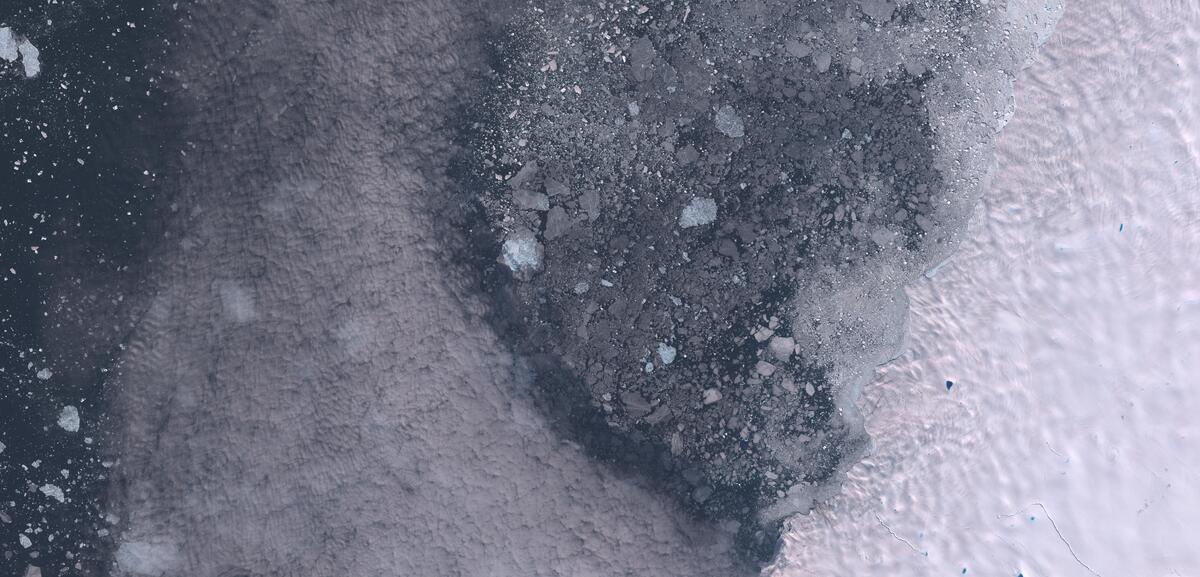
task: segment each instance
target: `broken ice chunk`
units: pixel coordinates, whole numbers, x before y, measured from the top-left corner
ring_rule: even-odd
[[[48,380],[53,377],[53,372],[48,368],[42,368],[35,374],[39,380]]]
[[[32,78],[40,74],[40,52],[28,39],[20,38],[8,27],[0,27],[0,59],[10,62],[16,61],[20,57],[26,78]]]
[[[650,403],[646,401],[644,397],[638,393],[633,391],[624,391],[620,393],[620,398],[626,409],[632,416],[640,418],[650,413],[652,409]]]
[[[715,221],[717,214],[717,206],[715,200],[708,198],[703,198],[693,197],[687,206],[682,210],[679,223],[682,228],[689,228],[709,224]]]
[[[859,0],[860,8],[864,14],[879,23],[885,23],[891,20],[896,8],[896,4],[891,0]]]
[[[789,337],[774,336],[771,340],[769,344],[770,351],[775,358],[786,361],[790,358],[794,351],[795,347],[795,342],[793,338]]]
[[[525,184],[533,179],[539,169],[537,161],[529,161],[523,165],[521,169],[507,181],[507,184],[514,189],[520,188]]]
[[[544,232],[544,236],[547,241],[553,240],[565,234],[571,227],[573,223],[571,219],[566,212],[561,206],[555,206],[548,211]]]
[[[0,59],[10,62],[14,61],[18,58],[17,40],[11,28],[7,27],[0,27]]]
[[[570,192],[569,188],[561,182],[553,178],[547,177],[544,181],[544,187],[547,193],[551,196],[557,196],[567,194]]]
[[[61,503],[65,503],[65,496],[61,488],[52,484],[44,484],[39,489],[43,494],[60,502]]]
[[[541,267],[543,255],[543,248],[529,232],[518,232],[512,234],[503,242],[501,259],[504,264],[509,267],[518,278],[527,279]]]
[[[723,105],[718,110],[716,116],[716,125],[719,131],[731,138],[738,138],[744,136],[744,126],[742,121],[735,110],[729,105]]]
[[[526,210],[530,210],[545,211],[549,210],[549,200],[546,194],[541,193],[528,190],[524,188],[518,188],[513,191],[513,200],[517,207]]]
[[[182,556],[178,547],[173,543],[132,541],[120,544],[115,554],[116,573],[120,575],[177,575],[182,563]]]
[[[69,432],[75,432],[79,431],[80,421],[78,410],[73,406],[67,405],[60,412],[57,423],[60,427]]]
[[[758,361],[756,364],[756,372],[760,375],[768,377],[775,373],[776,368],[773,364],[763,361]]]
[[[596,190],[590,189],[586,189],[581,195],[579,200],[580,206],[587,214],[589,220],[593,221],[600,217],[600,213],[601,199],[599,194]]]
[[[23,66],[26,78],[32,78],[36,76],[40,73],[40,59],[39,61],[40,52],[34,45],[27,40],[23,40],[18,43],[17,48],[21,56]]]
[[[717,389],[713,388],[708,388],[703,393],[703,405],[709,405],[717,402],[722,399],[722,395]]]
[[[665,343],[659,343],[657,349],[658,356],[664,365],[669,365],[675,360],[677,352],[676,348]]]
[[[814,58],[813,61],[817,68],[818,72],[824,73],[824,72],[828,71],[832,63],[832,55],[826,52],[818,53]]]
[[[785,43],[785,48],[790,55],[797,58],[802,58],[809,55],[812,51],[810,47],[801,43],[795,39],[788,39]]]

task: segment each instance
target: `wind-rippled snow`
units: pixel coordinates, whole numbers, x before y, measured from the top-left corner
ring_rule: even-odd
[[[1200,516],[1200,393],[1196,375],[1200,366],[1200,225],[1200,148],[1200,5],[1191,2],[1099,0],[1069,3],[1055,34],[1016,85],[1017,113],[999,140],[999,165],[966,241],[948,263],[908,291],[912,302],[906,355],[881,369],[860,400],[874,447],[852,471],[839,496],[794,521],[781,558],[770,573],[779,577],[842,575],[930,576],[963,574],[1045,576],[1200,575],[1200,550],[1195,545],[1194,523]]]

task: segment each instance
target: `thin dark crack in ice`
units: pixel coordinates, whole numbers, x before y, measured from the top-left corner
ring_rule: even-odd
[[[914,553],[921,554],[921,551],[916,548],[912,543],[900,536],[885,523],[879,515],[876,512],[874,515],[878,522],[892,537],[908,546]]]
[[[1072,556],[1078,564],[1086,569],[1095,576],[1100,577],[1100,575],[1088,565],[1080,559],[1069,542],[1062,533],[1044,505],[1038,502],[1033,505],[1035,505],[1042,509],[1055,531],[1061,541],[1065,544]]]
[[[1029,507],[1036,506],[1042,510],[1061,542],[1066,546],[1076,563],[1097,577],[1101,577],[1099,573],[1092,568],[1080,558],[1069,541],[1065,537],[1059,528],[1051,515],[1043,504],[1039,502],[1033,502]],[[1009,518],[1017,516],[1017,513],[1006,515],[997,515],[998,518]]]

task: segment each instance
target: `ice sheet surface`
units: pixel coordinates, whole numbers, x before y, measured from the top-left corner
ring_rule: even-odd
[[[1001,136],[995,179],[963,245],[948,264],[909,290],[912,303],[907,354],[880,370],[860,401],[874,445],[868,457],[853,469],[841,495],[809,517],[798,517],[774,575],[886,575],[895,577],[969,574],[1042,576],[1197,575],[1200,565],[1192,523],[1200,517],[1200,430],[1194,417],[1200,408],[1196,371],[1200,366],[1200,228],[1197,195],[1200,123],[1200,7],[1194,3],[1102,1],[1070,2],[1054,36],[1016,85],[1016,115]]]

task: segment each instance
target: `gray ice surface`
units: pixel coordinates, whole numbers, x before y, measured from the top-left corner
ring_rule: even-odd
[[[770,555],[779,523],[831,493],[868,443],[855,400],[876,366],[896,356],[905,334],[906,286],[953,251],[987,178],[993,139],[1011,112],[1011,81],[1054,24],[1055,3],[746,3],[643,4],[619,1],[596,13],[583,3],[530,8],[508,31],[480,136],[472,143],[481,203],[499,245],[514,230],[532,231],[543,241],[541,267],[513,284],[494,280],[513,349],[535,362],[535,383],[551,421],[596,452],[645,455],[634,467],[701,515],[738,524],[739,545],[759,558]],[[512,200],[513,182],[536,191],[545,189],[558,216],[553,222]],[[664,371],[646,345],[668,339],[682,354]],[[633,394],[656,407],[652,414],[612,401]],[[601,290],[580,293],[576,283],[599,275]]]
[[[11,63],[20,58],[25,78],[33,78],[41,72],[40,51],[27,39],[20,36],[10,27],[0,27],[0,58]]]
[[[744,134],[744,125],[736,110],[731,105],[723,105],[716,111],[715,122],[718,130],[726,136],[733,138],[741,138]]]
[[[645,37],[615,36],[585,56],[611,65],[609,78],[577,65],[571,34],[592,35],[588,15],[571,11],[535,23],[558,53],[508,77],[485,76],[487,39],[517,6],[418,0],[407,2],[195,4],[176,49],[186,128],[173,212],[141,293],[129,296],[138,324],[122,350],[120,378],[113,385],[116,463],[111,488],[117,577],[376,574],[457,576],[646,575],[733,576],[755,572],[735,552],[735,535],[760,521],[775,522],[828,496],[858,453],[854,400],[865,374],[898,346],[906,304],[901,291],[927,261],[948,252],[975,198],[1006,106],[1011,76],[1036,43],[1020,11],[959,12],[921,5],[926,28],[903,26],[880,6],[824,12],[774,28],[791,4],[718,5],[622,5],[606,17],[689,23],[723,40],[668,49]],[[523,326],[537,343],[561,344],[586,362],[626,331],[641,331],[628,370],[645,379],[687,379],[679,389],[615,389],[634,382],[602,382],[584,404],[614,431],[647,422],[657,448],[687,459],[685,500],[648,475],[608,466],[535,403],[533,393],[546,357],[496,332],[497,302],[479,293],[478,272],[463,264],[462,184],[448,175],[460,144],[451,129],[479,93],[523,131],[533,117],[535,138],[506,138],[478,168],[503,191],[486,215],[498,236],[484,265],[514,272],[512,320],[562,305],[563,321]],[[785,114],[773,118],[749,107],[761,92],[714,94],[720,76],[706,54],[760,85]],[[719,359],[715,334],[754,357],[714,367],[717,378],[689,379],[706,346]],[[801,256],[808,259],[786,290],[771,292],[783,269],[761,265]],[[607,166],[564,171],[551,152],[603,159]],[[743,474],[759,483],[744,508],[730,494]],[[814,96],[787,83],[794,72],[810,83],[829,119],[811,114]],[[603,80],[642,83],[635,98],[609,92]],[[514,81],[533,71],[545,82],[513,83],[513,101],[489,83]],[[504,120],[480,121],[491,134],[519,136]],[[661,188],[636,188],[616,177],[660,179]],[[990,58],[955,57],[966,43]],[[647,447],[629,437],[617,449],[633,453]],[[961,107],[966,93],[995,98]],[[737,38],[740,52],[712,53]],[[697,509],[737,515],[705,520]],[[913,180],[936,174],[945,188]],[[825,420],[791,417],[826,410]],[[792,483],[808,474],[822,484]]]
[[[112,385],[115,455],[110,500],[117,544],[114,576],[392,575],[461,576],[639,575],[728,577],[734,573],[728,530],[698,522],[643,483],[604,466],[553,432],[525,394],[530,374],[482,318],[486,310],[466,271],[453,262],[455,184],[447,175],[454,134],[444,131],[472,91],[483,60],[485,15],[477,3],[432,1],[339,4],[221,2],[189,5],[190,20],[176,53],[188,118],[183,171],[171,180],[178,209],[154,255],[155,268],[140,294],[128,295],[139,322],[124,347],[120,376]]]

